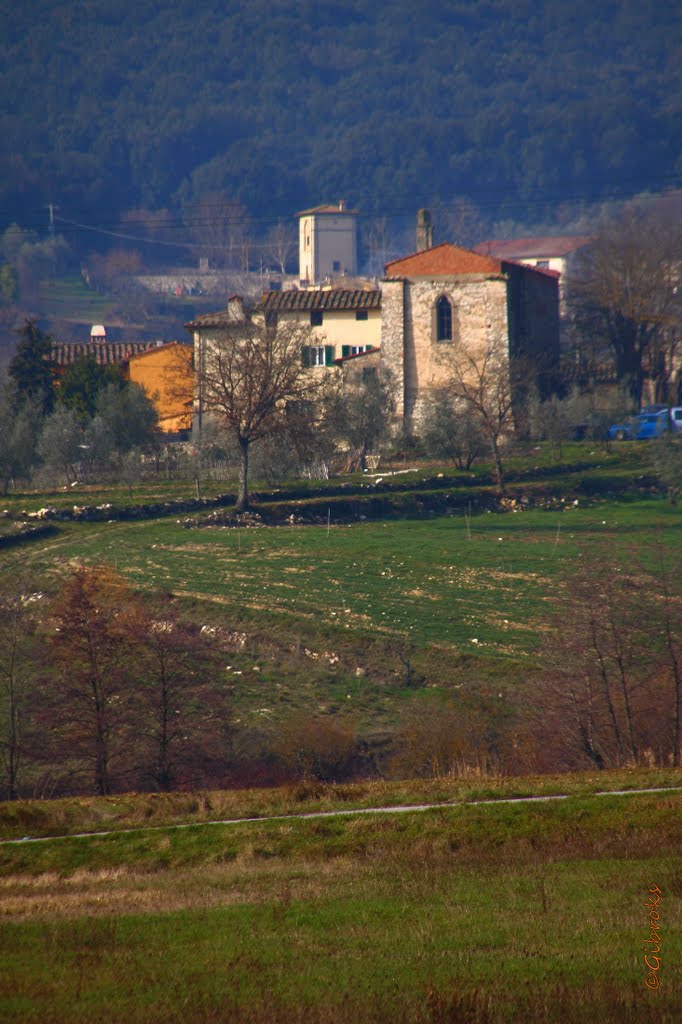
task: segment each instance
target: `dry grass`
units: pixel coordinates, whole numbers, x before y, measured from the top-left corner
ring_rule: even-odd
[[[682,786],[682,769],[633,768],[608,771],[521,777],[502,777],[481,771],[431,780],[384,781],[380,780],[344,784],[302,783],[276,788],[117,795],[109,797],[77,797],[54,800],[0,802],[0,838],[6,839],[149,827],[160,827],[173,824],[309,813],[352,807],[363,808],[558,794],[588,794],[600,791]]]

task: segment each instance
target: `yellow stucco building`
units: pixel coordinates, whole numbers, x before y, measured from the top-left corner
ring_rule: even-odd
[[[129,380],[142,386],[157,408],[160,430],[169,435],[191,430],[192,424],[194,384],[193,355],[193,345],[171,342],[152,347],[129,358],[127,375]]]

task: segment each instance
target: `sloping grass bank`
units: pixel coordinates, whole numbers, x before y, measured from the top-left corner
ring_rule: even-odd
[[[418,814],[248,824],[70,840],[5,848],[0,891],[0,952],[6,969],[0,980],[0,1014],[4,1020],[28,1022],[215,1022],[301,1024],[382,1024],[391,1019],[403,1024],[493,1024],[531,1020],[554,1024],[592,1019],[611,1024],[677,1021],[682,970],[682,887],[681,883],[682,797],[677,793],[513,805],[467,806]],[[647,988],[643,948],[651,926],[646,905],[652,885],[658,889],[663,950],[655,991]]]
[[[223,819],[258,818],[329,811],[339,809],[478,801],[558,795],[586,796],[595,793],[682,786],[682,769],[629,768],[607,771],[538,776],[497,778],[388,781],[379,780],[339,785],[314,782],[264,789],[237,789],[168,793],[132,793],[106,797],[78,797],[49,800],[24,800],[0,802],[0,840],[140,828],[179,824],[195,824]]]

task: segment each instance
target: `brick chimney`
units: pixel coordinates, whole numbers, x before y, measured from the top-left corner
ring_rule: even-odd
[[[429,210],[423,208],[418,211],[417,217],[416,236],[416,251],[419,252],[429,249],[433,246],[433,226],[431,222],[431,215]]]
[[[232,320],[239,322],[243,322],[245,318],[243,299],[240,295],[234,294],[227,299],[227,309]]]

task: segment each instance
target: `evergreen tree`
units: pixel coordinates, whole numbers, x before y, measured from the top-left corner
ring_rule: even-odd
[[[53,376],[50,366],[50,359],[52,347],[52,338],[39,329],[34,320],[26,319],[24,325],[17,332],[19,339],[14,355],[10,361],[8,370],[10,378],[15,385],[17,408],[26,400],[39,403],[44,415],[48,415],[53,409],[55,400],[55,389]]]

